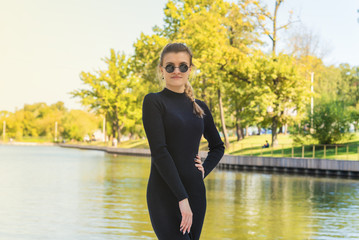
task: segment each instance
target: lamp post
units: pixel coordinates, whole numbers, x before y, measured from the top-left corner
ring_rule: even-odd
[[[311,72],[311,94],[312,92],[311,101],[311,125],[310,132],[312,133],[314,132],[313,123],[313,115],[314,101],[313,97],[314,89],[314,72]]]

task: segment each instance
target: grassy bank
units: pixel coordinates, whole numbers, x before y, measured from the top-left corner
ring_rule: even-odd
[[[266,140],[271,143],[271,134],[256,135],[247,137],[237,142],[236,137],[229,137],[230,147],[226,149],[226,154],[237,155],[269,156],[278,157],[292,157],[321,158],[331,159],[352,160],[359,160],[359,134],[358,132],[352,140],[335,145],[314,145],[316,146],[310,145],[303,146],[295,144],[290,136],[291,135],[278,134],[278,146],[274,148],[262,148]],[[118,148],[149,148],[147,141],[147,139],[139,139],[135,140],[131,140],[122,142],[118,144]],[[100,146],[111,146],[110,142],[106,143],[102,142],[86,142],[68,141],[69,144],[89,145]],[[51,140],[44,138],[31,138],[27,137],[22,139],[23,142],[33,142],[42,143],[51,142]],[[208,142],[203,138],[200,144],[200,151],[208,151]]]

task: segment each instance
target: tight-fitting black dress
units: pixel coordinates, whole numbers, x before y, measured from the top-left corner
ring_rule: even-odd
[[[204,111],[206,115],[202,119],[194,114],[192,101],[187,97],[185,93],[177,93],[165,87],[162,91],[155,93],[150,93],[145,96],[143,101],[142,118],[144,127],[150,147],[151,155],[151,169],[147,187],[147,204],[152,225],[155,233],[159,240],[173,240],[186,239],[199,240],[204,220],[206,209],[206,191],[204,182],[202,178],[202,172],[195,166],[196,162],[194,160],[198,151],[202,133],[208,142],[209,152],[203,164],[205,171],[205,177],[214,169],[224,154],[224,144],[213,121],[212,115],[207,106],[204,102],[197,99],[195,101]],[[179,206],[179,202],[187,197],[193,214],[193,221],[191,226],[190,233],[183,234],[180,230],[180,225],[182,218]]]

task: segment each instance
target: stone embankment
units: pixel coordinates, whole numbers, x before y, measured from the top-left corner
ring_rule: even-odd
[[[359,177],[359,161],[337,160],[321,159],[299,158],[269,157],[245,156],[241,156],[227,155],[225,154],[219,163],[217,168],[228,169],[255,170],[277,172],[300,173],[314,175],[333,175],[340,176]],[[150,156],[150,149],[124,148],[84,145],[62,144],[57,144],[62,147],[79,148],[79,149],[96,150],[104,151],[111,154],[145,156]],[[203,160],[206,156],[207,152],[201,151],[199,154]]]

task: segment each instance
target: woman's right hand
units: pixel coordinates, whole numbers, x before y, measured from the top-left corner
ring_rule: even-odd
[[[182,220],[180,226],[180,231],[184,231],[183,232],[184,235],[186,231],[189,232],[192,224],[192,220],[193,214],[190,207],[187,197],[179,202],[179,207],[181,212],[182,218]]]

